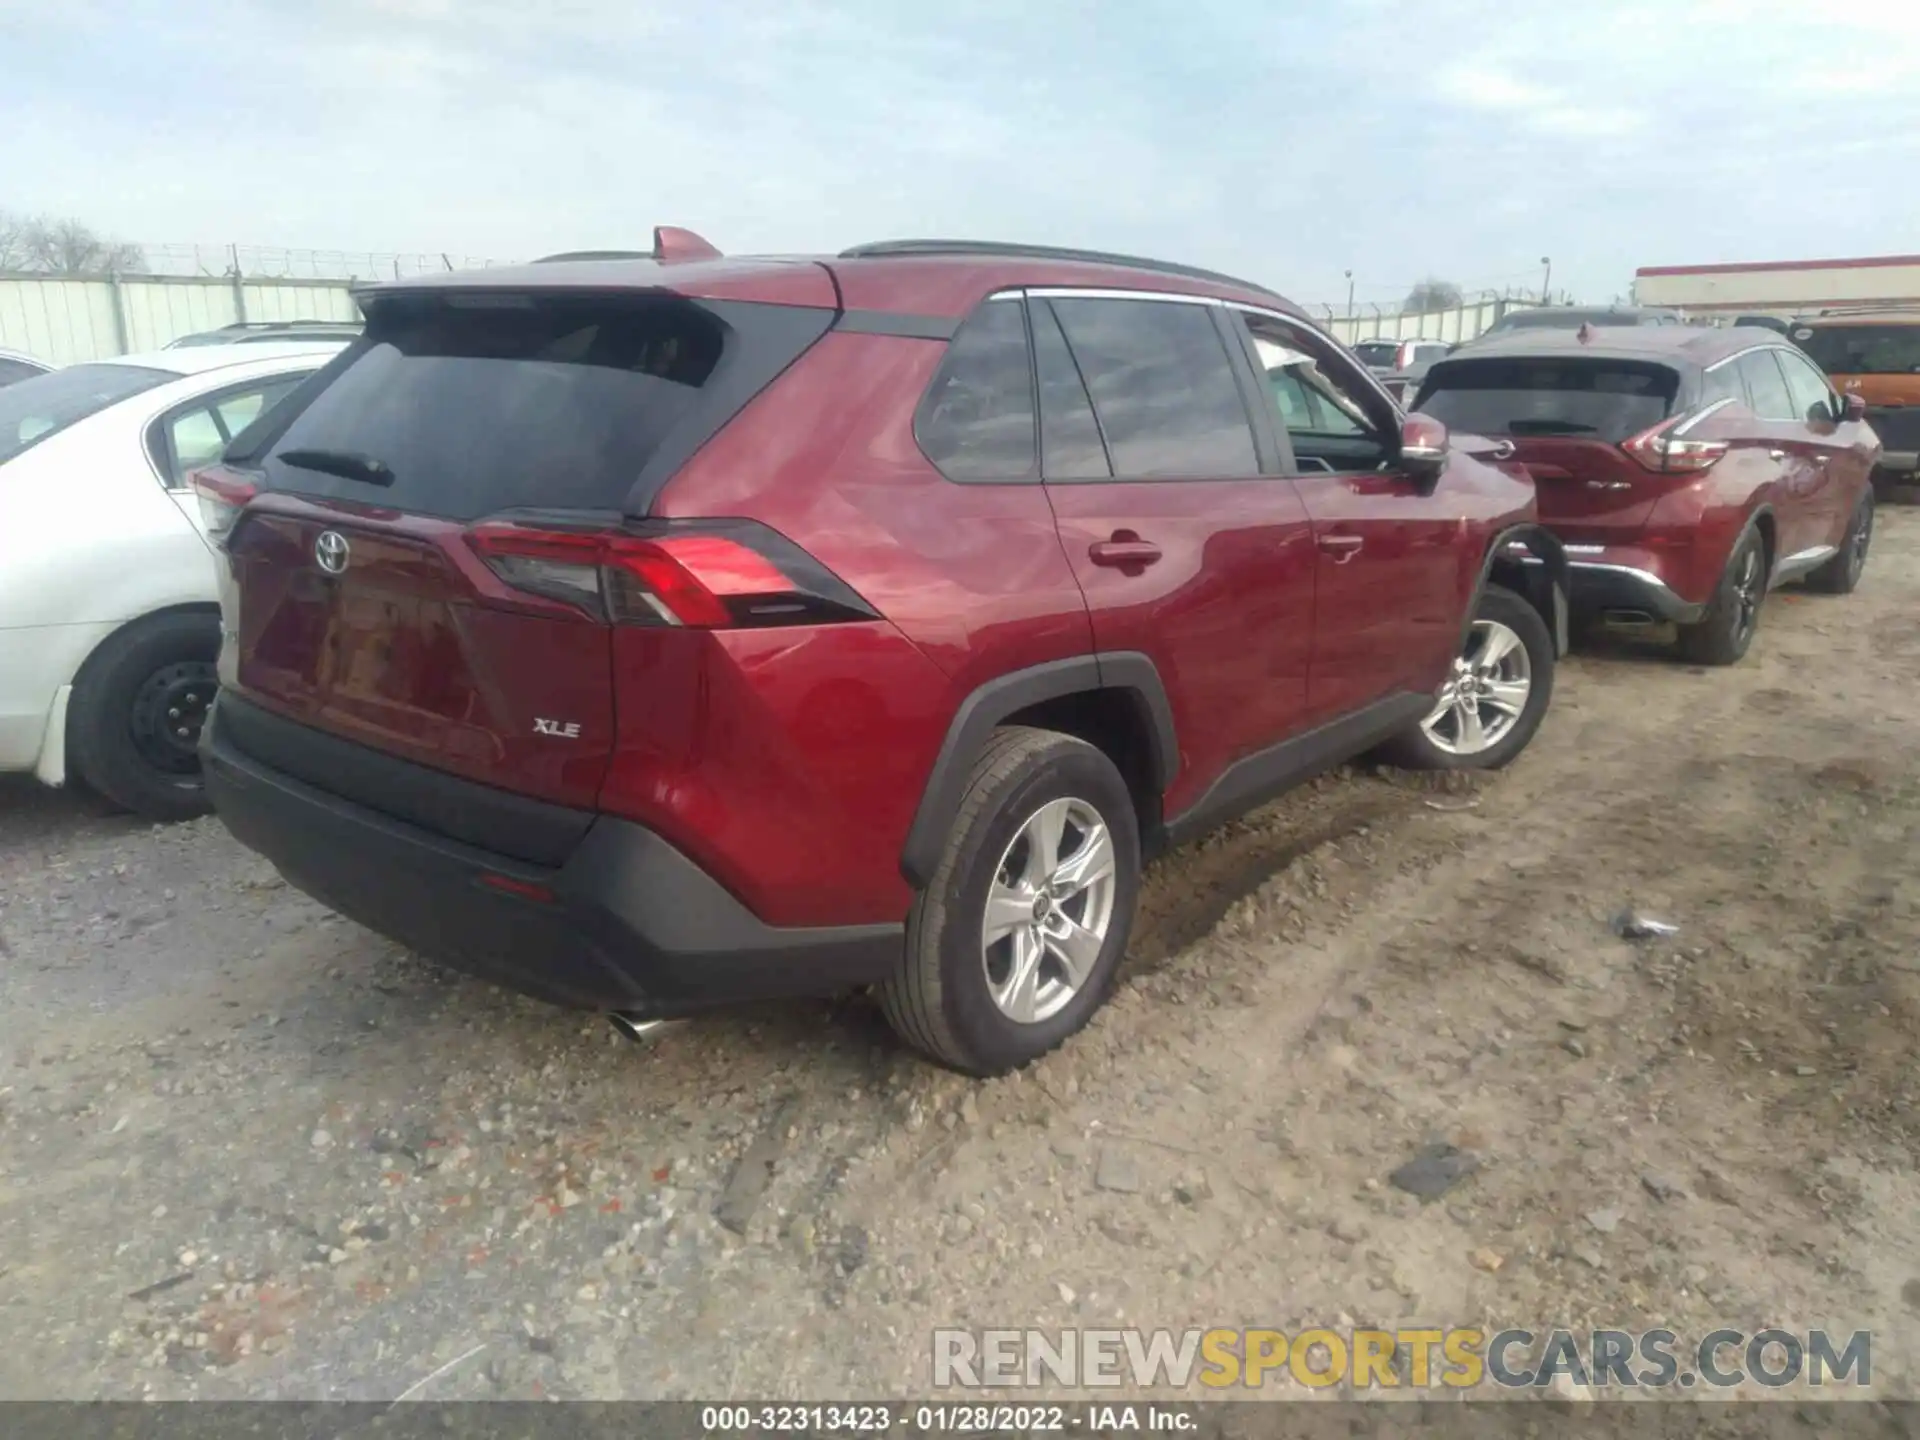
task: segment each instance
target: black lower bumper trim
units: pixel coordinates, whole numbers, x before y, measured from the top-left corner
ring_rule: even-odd
[[[544,868],[465,844],[328,793],[260,763],[233,744],[216,705],[200,746],[208,793],[223,822],[240,841],[272,861],[291,884],[345,915],[429,958],[555,1004],[667,1018],[738,1002],[823,995],[881,981],[901,964],[905,927],[895,924],[787,929],[765,925],[698,865],[659,835],[631,822],[599,815],[564,864]]]
[[[1609,612],[1643,613],[1653,620],[1685,625],[1699,622],[1706,607],[1685,601],[1654,574],[1633,568],[1597,562],[1571,562],[1571,605],[1575,613],[1586,617],[1604,616]]]

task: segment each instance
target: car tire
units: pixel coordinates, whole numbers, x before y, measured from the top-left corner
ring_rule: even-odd
[[[1851,594],[1857,586],[1864,571],[1872,538],[1875,509],[1875,495],[1869,486],[1863,492],[1856,506],[1838,552],[1808,576],[1806,584],[1810,589],[1829,594]]]
[[[119,807],[163,823],[202,815],[209,810],[196,751],[199,730],[215,692],[220,633],[218,616],[203,610],[176,610],[152,616],[116,631],[92,653],[76,679],[68,710],[69,763],[90,788]]]
[[[1678,649],[1683,658],[1695,664],[1716,667],[1733,665],[1742,659],[1750,648],[1767,590],[1767,558],[1765,544],[1756,527],[1749,524],[1735,544],[1702,621],[1679,628]]]
[[[1129,937],[1140,883],[1141,856],[1137,817],[1129,790],[1111,760],[1094,746],[1062,733],[1017,726],[996,730],[973,766],[942,859],[909,915],[903,968],[880,988],[881,1008],[898,1035],[934,1061],[967,1075],[992,1076],[1016,1069],[1053,1050],[1085,1025],[1110,994]],[[1055,865],[1045,864],[1049,840]]]
[[[1383,746],[1379,758],[1403,768],[1423,770],[1487,770],[1505,767],[1527,747],[1542,722],[1551,700],[1556,661],[1555,643],[1545,621],[1525,598],[1499,585],[1483,588],[1461,653],[1436,696],[1435,707],[1422,720]]]

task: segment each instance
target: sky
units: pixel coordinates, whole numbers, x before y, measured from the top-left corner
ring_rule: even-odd
[[[1636,266],[1920,252],[1920,0],[1103,0],[771,0],[0,0],[0,210],[78,218],[120,240],[443,253],[508,260],[579,248],[646,248],[656,223],[692,227],[729,253],[807,253],[909,235],[1006,239],[1142,253],[1232,271],[1306,302],[1358,303],[1391,306],[1424,277],[1475,288],[1540,287],[1551,256],[1553,287],[1590,302],[1625,294]]]

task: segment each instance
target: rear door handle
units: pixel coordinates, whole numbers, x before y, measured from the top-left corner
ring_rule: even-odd
[[[1095,565],[1111,567],[1144,566],[1155,563],[1162,558],[1162,550],[1156,545],[1140,539],[1115,540],[1093,542],[1089,548],[1089,557]]]
[[[1331,534],[1318,537],[1317,542],[1320,549],[1328,554],[1335,563],[1345,563],[1353,558],[1363,547],[1364,540],[1362,536],[1343,534]]]

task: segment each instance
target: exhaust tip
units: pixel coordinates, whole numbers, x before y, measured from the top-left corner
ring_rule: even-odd
[[[616,1032],[630,1041],[637,1043],[670,1022],[662,1019],[649,1019],[623,1012],[609,1012],[609,1023]]]
[[[1648,612],[1640,610],[1617,609],[1605,611],[1603,618],[1608,624],[1622,627],[1641,628],[1650,627],[1657,623],[1654,616]]]

